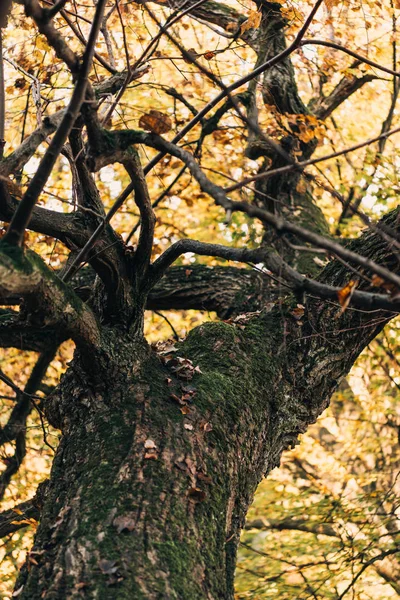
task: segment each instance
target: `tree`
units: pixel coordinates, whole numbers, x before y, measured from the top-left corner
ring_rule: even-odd
[[[26,420],[33,407],[61,434],[49,480],[41,485],[34,499],[1,518],[2,533],[16,529],[41,512],[32,552],[15,586],[19,598],[62,598],[78,596],[109,598],[231,598],[238,541],[256,486],[326,407],[332,394],[361,351],[399,311],[398,210],[394,208],[375,222],[360,208],[369,184],[388,176],[396,158],[385,159],[386,140],[400,129],[393,126],[397,96],[396,43],[389,38],[374,48],[378,61],[365,52],[351,28],[345,44],[337,43],[333,27],[349,14],[330,2],[300,7],[306,16],[277,3],[261,2],[246,16],[227,4],[201,0],[169,5],[165,23],[148,3],[141,3],[142,15],[131,5],[100,0],[87,7],[33,0],[20,0],[13,5],[6,30],[7,2],[2,15],[4,42],[3,62],[24,75],[4,90],[18,103],[19,90],[30,86],[35,104],[27,93],[21,144],[13,142],[0,163],[0,216],[8,225],[0,243],[0,293],[4,306],[0,326],[0,346],[40,353],[24,390],[2,373],[1,378],[15,393],[15,403],[0,439],[14,448],[1,477],[3,491],[24,457]],[[377,135],[371,131],[368,139],[321,156],[317,141],[329,140],[328,119],[361,89],[377,81],[388,108]],[[201,241],[190,239],[191,227],[156,242],[154,211],[183,177],[188,177],[193,213],[200,201],[223,229],[236,233],[232,243],[215,243],[216,232]],[[184,340],[150,347],[143,335],[145,309],[214,310],[221,319],[194,328]],[[151,60],[186,63],[189,73],[209,102],[149,77]],[[309,168],[367,147],[362,181],[348,182],[337,162],[342,188]],[[354,213],[367,230],[348,241],[338,233],[332,235],[316,198],[319,187],[343,206],[339,226]],[[229,140],[245,177],[226,186],[223,164],[214,172],[202,155],[210,135],[215,141],[214,153],[229,152]],[[40,383],[60,344],[71,338],[77,348],[56,389],[48,390]],[[225,48],[189,48],[186,24],[194,19],[228,42]],[[128,125],[142,89],[166,93],[174,101],[172,111],[158,110],[154,97],[134,130]],[[223,52],[239,53],[241,65],[255,55],[256,65],[241,76],[214,69],[212,61]],[[58,269],[51,268],[51,256],[44,262],[28,230],[60,242],[69,253],[57,252]],[[133,194],[141,223],[130,231],[111,226],[111,220]],[[62,180],[58,190],[69,184],[70,211],[51,210],[46,203],[50,189]],[[131,179],[119,195],[106,193],[98,172],[111,166],[121,180]],[[174,177],[159,196],[146,184],[155,165]],[[182,262],[186,253],[239,263],[234,267]],[[147,45],[133,61],[131,42],[148,31]],[[377,19],[390,14],[392,33],[397,29],[393,5],[378,8]],[[309,73],[313,93],[307,104],[295,76],[303,83]],[[307,37],[313,26],[330,30],[330,40]],[[17,116],[10,116],[0,136],[11,139]],[[72,78],[72,94],[65,106],[61,94]],[[17,60],[9,57],[9,49],[21,45]],[[33,115],[39,123],[27,136]],[[22,37],[12,44],[13,26]],[[381,65],[392,57],[394,69]],[[34,173],[31,159],[41,157]],[[155,151],[144,165],[147,148]],[[162,217],[157,230],[168,230]]]

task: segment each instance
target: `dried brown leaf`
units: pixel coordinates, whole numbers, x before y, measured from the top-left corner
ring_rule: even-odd
[[[188,496],[193,500],[197,502],[201,502],[205,500],[206,497],[206,493],[204,491],[197,487],[193,487],[188,490]]]
[[[172,122],[169,116],[166,114],[152,108],[150,111],[142,116],[139,121],[139,126],[145,130],[157,134],[161,134],[166,133],[171,130],[172,126]]]
[[[114,518],[113,523],[114,527],[116,527],[118,533],[120,533],[125,530],[129,531],[133,531],[133,528],[134,530],[136,524],[135,515],[131,514],[127,514],[129,515],[122,515],[118,517]]]

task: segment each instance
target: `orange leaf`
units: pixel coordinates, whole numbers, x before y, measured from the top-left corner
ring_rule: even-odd
[[[383,278],[375,274],[372,277],[372,285],[375,287],[381,287],[385,283]]]
[[[297,304],[297,307],[292,310],[291,313],[294,317],[296,320],[300,320],[304,315],[305,311],[305,307],[303,305],[299,304]]]
[[[344,287],[337,292],[338,299],[342,309],[340,315],[344,312],[348,306],[351,299],[351,297],[355,290],[356,286],[358,282],[355,280],[350,280]]]

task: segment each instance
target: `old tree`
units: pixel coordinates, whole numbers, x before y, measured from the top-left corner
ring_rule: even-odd
[[[350,2],[240,3],[199,0],[142,2],[41,0],[1,1],[2,51],[0,105],[2,156],[0,163],[0,217],[6,224],[0,243],[0,346],[36,357],[24,389],[2,371],[0,377],[11,393],[8,418],[0,432],[0,443],[9,449],[0,481],[2,495],[26,454],[26,422],[32,410],[61,434],[49,478],[40,485],[33,499],[0,516],[2,535],[24,527],[32,516],[40,520],[30,557],[15,585],[20,599],[109,598],[232,599],[237,546],[247,511],[257,486],[328,405],[333,392],[364,348],[400,310],[400,253],[395,144],[398,73],[396,69],[396,4]],[[184,340],[150,346],[144,336],[145,310],[211,311],[219,317],[193,328]],[[41,383],[60,345],[71,339],[76,349],[56,387]],[[372,183],[380,191],[378,211],[367,213],[369,188]]]

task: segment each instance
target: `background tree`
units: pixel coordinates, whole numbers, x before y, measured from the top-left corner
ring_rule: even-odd
[[[54,447],[45,421],[61,433],[49,480],[39,487],[35,498],[1,517],[3,535],[40,518],[34,545],[15,587],[20,598],[111,597],[231,598],[233,594],[233,577],[240,531],[257,485],[327,406],[331,395],[363,349],[399,311],[398,223],[395,136],[398,85],[395,6],[372,3],[366,6],[317,2],[293,7],[275,3],[241,6],[202,1],[179,4],[99,2],[82,5],[25,0],[13,4],[7,27],[4,8],[2,14],[4,94],[10,101],[4,126],[5,153],[1,163],[0,216],[8,224],[0,243],[1,346],[30,363],[26,353],[39,354],[28,378],[1,373],[2,380],[14,393],[3,399],[9,408],[1,433],[5,463],[0,486],[3,494],[27,453],[26,435],[32,410],[46,435],[45,442]],[[193,329],[184,340],[149,346],[143,335],[145,307],[151,310],[214,311],[219,319]],[[363,551],[372,565],[399,552],[395,533],[381,556],[365,545]],[[43,380],[54,358],[66,371],[55,389],[54,373]],[[76,347],[69,365],[65,345],[71,339]],[[391,525],[383,517],[378,526],[389,531]],[[235,266],[220,265],[220,260],[239,263]]]

